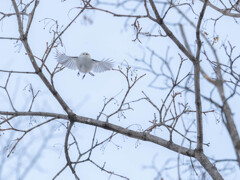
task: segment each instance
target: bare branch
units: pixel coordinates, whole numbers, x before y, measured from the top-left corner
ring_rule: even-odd
[[[169,149],[173,151],[178,152],[180,147],[180,146],[172,142],[170,143],[164,139],[161,138],[144,132],[140,132],[132,130],[116,125],[112,124],[108,122],[98,121],[94,119],[76,115],[76,119],[75,122],[77,123],[81,123],[95,126],[108,130],[122,134],[133,138],[151,142],[160,145]],[[14,112],[0,111],[0,114],[5,115],[26,116],[35,116],[52,117],[59,118],[67,120],[69,120],[69,118],[67,115],[51,113],[43,112]],[[194,151],[190,149],[183,147],[181,147],[181,151],[179,153],[185,155],[194,157]]]
[[[195,96],[196,111],[197,127],[197,150],[202,151],[203,151],[203,146],[202,148],[203,142],[203,134],[202,115],[202,106],[201,102],[200,83],[200,56],[202,43],[200,37],[200,29],[202,20],[206,9],[208,0],[205,0],[205,2],[202,8],[202,10],[199,17],[196,31],[197,47],[196,59],[194,63],[194,78]]]
[[[224,15],[236,18],[239,18],[240,17],[240,13],[231,13],[229,9],[221,9],[214,5],[210,2],[208,0],[207,5],[208,6],[219,12]],[[204,3],[206,1],[204,0],[199,0]]]

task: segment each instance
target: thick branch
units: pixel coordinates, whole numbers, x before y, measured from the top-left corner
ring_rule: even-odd
[[[195,155],[195,157],[201,164],[206,170],[214,180],[223,180],[222,176],[219,173],[217,169],[202,152],[197,151]]]
[[[198,133],[198,141],[196,154],[200,154],[205,157],[205,156],[202,151],[202,146],[203,142],[202,135],[202,127],[201,106],[200,81],[200,64],[199,60],[201,47],[200,34],[200,27],[202,19],[203,16],[207,5],[207,1],[205,1],[205,3],[203,7],[199,18],[198,25],[199,27],[197,33],[197,40],[199,40],[198,45],[198,50],[196,56],[196,58],[189,52],[173,34],[168,28],[163,21],[164,20],[160,16],[153,0],[149,0],[150,3],[156,17],[156,19],[154,19],[150,17],[149,18],[156,22],[162,27],[165,32],[173,41],[184,54],[192,61],[194,65],[195,74],[195,94],[196,92],[195,98],[196,96],[195,101],[197,109]],[[198,159],[207,172],[210,174],[213,179],[223,179],[221,175],[213,165],[206,157],[204,160],[206,159],[206,162],[203,162],[202,159]]]
[[[226,119],[226,123],[223,124],[225,125],[233,143],[237,158],[239,164],[240,166],[240,140],[236,125],[232,116],[233,113],[232,112],[228,102],[226,100],[227,98],[225,97],[224,88],[224,83],[221,71],[220,62],[220,61],[215,49],[213,47],[206,36],[205,37],[204,33],[201,33],[203,38],[204,38],[207,43],[212,51],[218,65],[217,65],[215,70],[216,72],[216,76],[218,79],[213,81],[209,79],[207,79],[208,81],[217,87],[219,94],[223,103],[223,106],[221,106],[215,102],[210,98],[206,98],[205,96],[201,96],[205,99],[212,103],[218,107],[222,109],[223,112]],[[186,19],[186,21],[190,23],[190,25],[196,28],[196,27],[194,24],[179,8],[175,7],[180,14]],[[194,91],[187,89],[189,92],[193,92],[194,94]],[[205,76],[205,73],[202,71],[203,76]]]
[[[75,123],[81,123],[90,125],[98,127],[109,130],[115,132],[137,139],[154,143],[159,145],[186,156],[194,157],[194,151],[191,149],[184,147],[181,146],[174,143],[161,138],[150,134],[145,132],[140,132],[128,129],[120,126],[105,122],[81,116],[76,116],[75,121]],[[26,116],[39,116],[50,117],[54,117],[62,119],[69,120],[69,117],[66,115],[53,113],[41,112],[12,112],[0,111],[0,114],[5,115]]]
[[[207,6],[207,1],[209,0],[205,0],[202,10],[200,14],[197,26],[196,31],[197,47],[196,60],[194,63],[194,79],[195,97],[196,112],[197,126],[197,148],[199,151],[203,151],[203,134],[202,115],[202,106],[201,102],[200,83],[200,56],[202,44],[200,37],[200,29],[202,20]]]
[[[50,91],[60,104],[65,111],[66,111],[68,115],[72,117],[71,121],[72,120],[74,119],[74,115],[75,115],[55,89],[48,80],[42,72],[40,68],[38,66],[35,60],[35,58],[29,45],[27,38],[25,38],[25,35],[23,29],[23,23],[22,23],[20,15],[17,4],[16,4],[15,0],[12,0],[12,3],[17,16],[18,25],[19,29],[19,33],[21,38],[21,40],[24,46],[29,58],[30,59],[33,66],[35,70],[36,74],[38,74],[38,75]],[[63,33],[62,31],[61,35]]]

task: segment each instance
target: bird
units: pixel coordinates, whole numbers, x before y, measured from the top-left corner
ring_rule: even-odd
[[[104,59],[101,61],[96,60],[91,58],[90,54],[86,52],[81,53],[80,56],[68,56],[64,53],[61,53],[57,50],[56,49],[55,58],[56,58],[58,63],[70,69],[74,70],[78,69],[79,70],[78,75],[79,73],[79,72],[84,73],[83,78],[82,76],[82,80],[88,72],[91,76],[95,76],[94,75],[91,71],[99,73],[106,71],[112,70],[114,63],[111,59]]]

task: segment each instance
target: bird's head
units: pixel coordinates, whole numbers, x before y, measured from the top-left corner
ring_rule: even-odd
[[[84,52],[79,55],[82,57],[86,57],[91,58],[90,54],[86,52]]]

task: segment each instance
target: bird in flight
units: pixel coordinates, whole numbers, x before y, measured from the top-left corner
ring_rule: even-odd
[[[85,52],[81,53],[80,56],[68,56],[64,53],[61,53],[57,50],[56,49],[55,58],[57,59],[58,63],[70,69],[74,70],[78,69],[80,73],[81,72],[84,73],[83,78],[84,78],[87,73],[88,73],[93,76],[95,75],[91,72],[91,71],[99,73],[110,70],[112,70],[113,66],[113,62],[111,59],[107,59],[100,61],[92,59],[89,53]]]

